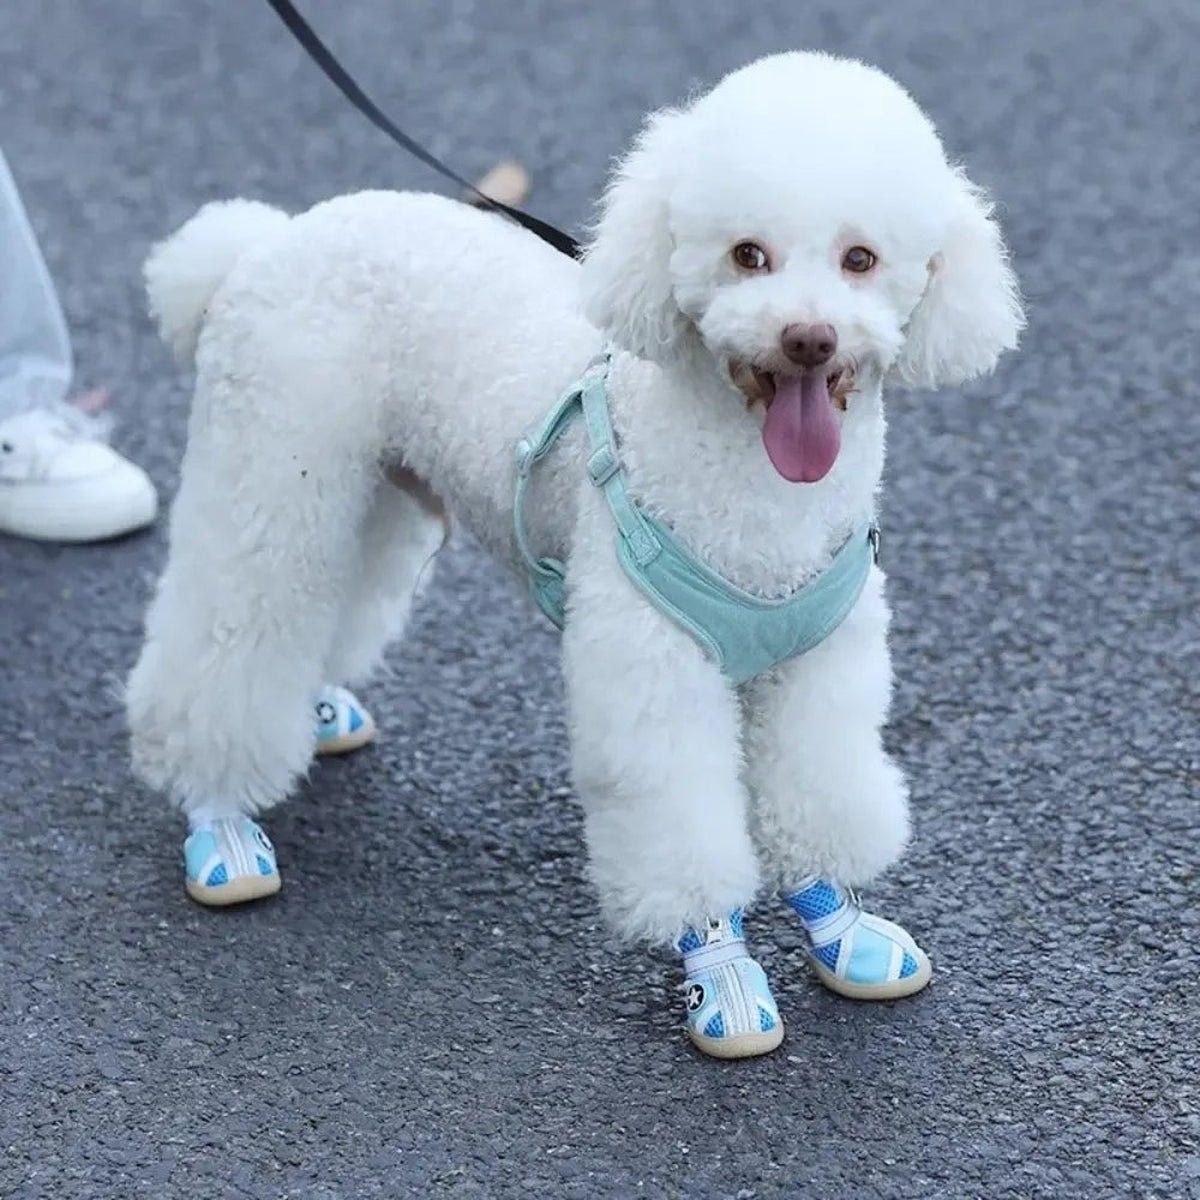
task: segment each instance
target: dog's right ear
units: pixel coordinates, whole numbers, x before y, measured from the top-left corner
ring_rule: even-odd
[[[651,116],[631,151],[619,165],[605,193],[601,214],[582,264],[582,291],[584,314],[617,346],[637,356],[665,364],[674,357],[688,323],[675,301],[670,268],[672,242],[668,224],[669,198],[673,173],[679,162],[676,146],[680,113],[667,109]]]

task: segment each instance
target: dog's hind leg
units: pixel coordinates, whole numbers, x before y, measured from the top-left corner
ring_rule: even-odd
[[[432,579],[435,556],[448,537],[449,521],[442,504],[417,477],[404,468],[388,469],[385,480],[377,486],[358,543],[358,564],[348,582],[338,627],[326,660],[325,679],[354,686],[367,680],[379,662],[387,644],[401,637],[417,595]]]
[[[201,370],[179,491],[172,512],[170,557],[147,616],[145,644],[127,685],[127,709],[135,770],[145,781],[164,790],[189,819],[193,832],[185,848],[189,892],[204,903],[230,903],[264,894],[280,886],[272,849],[251,817],[281,800],[308,766],[317,741],[314,702],[340,625],[348,579],[361,567],[360,538],[379,484],[377,422],[371,420],[365,392],[355,392],[332,420],[327,400],[336,383],[310,361],[297,365],[290,358],[290,343],[280,342],[280,352],[251,371],[233,352],[223,357],[219,369]]]
[[[360,535],[357,565],[348,574],[337,630],[325,663],[324,684],[316,700],[318,756],[341,755],[358,749],[375,739],[376,725],[369,712],[346,686],[364,683],[378,665],[388,644],[402,635],[417,594],[432,578],[434,558],[448,536],[449,522],[442,505],[422,483],[405,470],[394,470],[378,485]]]

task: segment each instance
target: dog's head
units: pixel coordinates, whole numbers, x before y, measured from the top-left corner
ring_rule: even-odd
[[[613,177],[581,274],[586,315],[620,348],[669,367],[690,356],[707,356],[751,406],[764,411],[764,440],[773,463],[787,479],[814,481],[830,470],[840,443],[840,415],[856,387],[890,374],[910,384],[929,387],[958,382],[992,369],[1001,351],[1014,347],[1023,321],[1014,277],[986,199],[946,158],[932,125],[903,89],[884,74],[855,61],[793,52],[765,58],[733,74],[689,107],[654,114]]]

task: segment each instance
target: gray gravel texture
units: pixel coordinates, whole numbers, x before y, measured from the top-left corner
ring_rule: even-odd
[[[376,749],[326,766],[270,821],[286,880],[278,900],[225,914],[198,910],[182,893],[177,818],[131,780],[115,685],[135,657],[141,610],[164,553],[164,529],[114,545],[66,550],[0,539],[0,694],[9,720],[0,745],[0,1197],[620,1197],[1029,1198],[1200,1197],[1197,634],[1200,387],[1200,6],[1187,2],[760,0],[752,6],[703,0],[308,2],[308,12],[383,105],[467,174],[513,152],[536,174],[536,212],[577,229],[641,114],[769,50],[808,45],[866,57],[909,84],[977,178],[997,192],[1031,308],[1025,347],[990,380],[942,395],[894,395],[885,519],[899,685],[890,741],[914,781],[915,841],[904,863],[868,897],[922,938],[937,966],[927,993],[894,1006],[860,1007],[825,994],[802,969],[795,930],[770,908],[755,917],[757,943],[790,1027],[776,1056],[728,1066],[701,1059],[684,1044],[669,961],[613,947],[584,880],[580,814],[568,786],[555,645],[505,578],[465,544],[456,547],[412,635],[368,697],[385,730]],[[119,442],[171,494],[183,443],[188,392],[144,317],[138,269],[148,247],[208,198],[245,193],[296,208],[359,186],[439,186],[340,100],[259,2],[4,0],[0,29],[0,138],[22,186],[77,337],[80,384],[118,390]]]

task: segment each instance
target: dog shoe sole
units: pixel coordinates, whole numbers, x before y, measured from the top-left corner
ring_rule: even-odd
[[[698,1050],[710,1057],[721,1059],[737,1059],[761,1056],[776,1050],[783,1040],[784,1030],[782,1021],[778,1021],[772,1030],[761,1033],[748,1033],[719,1038],[708,1037],[689,1028],[686,1033]]]
[[[225,884],[209,887],[190,879],[185,880],[186,892],[195,901],[208,907],[223,907],[250,902],[276,894],[281,889],[281,876],[277,871],[269,875],[243,876],[236,877]]]

